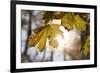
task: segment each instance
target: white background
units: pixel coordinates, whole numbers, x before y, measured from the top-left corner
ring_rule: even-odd
[[[10,73],[10,0],[1,0],[0,3],[0,73]],[[99,73],[100,71],[100,56],[99,58],[100,54],[100,44],[99,46],[100,42],[100,37],[99,39],[100,35],[99,33],[100,29],[100,24],[99,26],[100,22],[100,19],[99,21],[100,17],[100,1],[98,0],[35,0],[33,1],[38,1],[53,2],[66,3],[81,4],[82,4],[96,5],[97,4],[98,6],[98,16],[97,14],[98,18],[98,24],[97,22],[98,28],[97,26],[98,30],[98,49],[97,47],[98,51],[98,67],[96,68],[92,68],[78,69],[63,70],[48,71],[36,72],[33,73],[45,73],[43,72],[47,73],[45,72],[50,73],[56,73],[54,72],[63,73]]]

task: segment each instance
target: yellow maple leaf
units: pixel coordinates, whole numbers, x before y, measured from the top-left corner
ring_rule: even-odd
[[[79,15],[75,15],[77,16],[74,16],[74,20],[75,26],[78,30],[83,31],[87,30],[86,29],[86,23]]]
[[[46,41],[48,37],[51,43],[49,44],[55,48],[56,46],[57,48],[57,42],[54,42],[54,39],[57,34],[63,34],[63,32],[59,29],[60,25],[56,24],[49,24],[45,26],[43,26],[32,31],[35,31],[35,34],[30,36],[32,37],[29,38],[29,44],[28,42],[29,47],[32,47],[37,45],[38,46],[38,50],[41,52],[45,49]],[[41,30],[40,31],[40,29],[41,29]]]
[[[86,29],[86,21],[81,18],[78,14],[76,15],[73,13],[66,13],[61,19],[62,25],[68,30],[72,30],[74,28],[72,27],[76,27],[78,30],[82,31],[85,31]]]
[[[90,36],[87,36],[84,43],[82,47],[83,55],[86,57],[90,52]]]
[[[74,18],[72,13],[67,13],[61,18],[61,22],[64,27],[68,30],[69,30],[73,29],[74,19]]]

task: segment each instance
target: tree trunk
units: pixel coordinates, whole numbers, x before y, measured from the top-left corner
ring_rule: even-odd
[[[32,18],[31,20],[32,16],[32,12],[30,10],[29,13],[29,22],[28,26],[29,24],[28,29],[28,30],[27,34],[28,32],[27,37],[26,44],[24,54],[26,55],[27,54],[28,46],[28,40],[30,33],[31,35],[31,30]]]

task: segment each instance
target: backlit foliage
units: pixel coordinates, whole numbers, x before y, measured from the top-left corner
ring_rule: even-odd
[[[42,26],[33,30],[33,32],[36,34],[31,34],[29,38],[28,47],[33,47],[37,46],[37,50],[41,52],[45,49],[45,44],[46,46],[47,37],[50,41],[49,42],[49,46],[50,44],[53,48],[57,48],[58,44],[56,40],[53,38],[58,34],[60,34],[63,38],[63,33],[59,28],[61,25],[65,27],[65,29],[70,31],[71,30],[74,28],[75,28],[81,32],[81,33],[83,32],[87,32],[87,28],[90,28],[86,26],[89,25],[85,19],[81,15],[81,13],[67,12],[51,12],[47,11],[45,12],[44,13],[42,20],[43,20],[45,25]],[[82,45],[82,52],[84,56],[87,56],[90,52],[90,35],[85,35],[86,39],[85,37],[84,42]],[[50,24],[50,22],[54,19],[59,19],[61,20],[61,24],[60,25],[56,24]]]

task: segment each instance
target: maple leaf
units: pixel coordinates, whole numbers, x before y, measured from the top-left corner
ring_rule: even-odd
[[[87,36],[85,40],[83,45],[82,46],[82,51],[84,56],[86,57],[90,52],[90,36]]]
[[[77,16],[74,16],[74,20],[75,26],[78,30],[83,31],[87,30],[86,29],[86,21],[84,21],[79,15],[75,15]]]
[[[73,14],[71,13],[67,13],[61,18],[61,22],[64,27],[68,29],[66,30],[70,30],[73,29],[74,19]]]
[[[75,13],[66,13],[61,19],[62,25],[68,30],[72,30],[74,26],[75,27],[77,28],[77,29],[81,31],[85,31],[86,29],[86,21],[85,21],[78,15],[73,14]]]
[[[30,47],[37,46],[35,45],[39,46],[37,48],[41,53],[45,48],[45,47],[47,39],[47,38],[51,41],[49,41],[51,46],[55,48],[56,46],[57,48],[57,42],[54,42],[54,39],[57,34],[62,34],[63,36],[63,32],[59,29],[60,25],[56,24],[49,24],[45,26],[42,26],[33,30],[34,32],[35,30],[35,34],[34,34],[30,36],[28,46]]]

